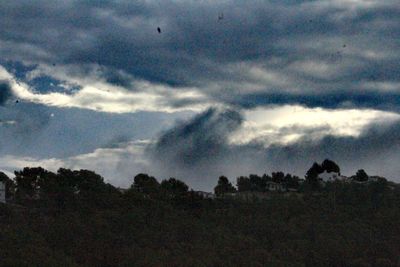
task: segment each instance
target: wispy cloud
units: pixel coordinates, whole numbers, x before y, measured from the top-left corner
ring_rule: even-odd
[[[153,84],[143,81],[138,81],[134,82],[135,90],[129,91],[122,87],[109,84],[98,77],[91,77],[91,79],[86,78],[86,81],[81,81],[76,78],[72,82],[68,80],[65,81],[80,87],[80,89],[72,93],[64,93],[56,92],[44,93],[36,92],[25,83],[17,81],[11,74],[7,72],[4,68],[0,67],[0,79],[7,81],[15,96],[23,100],[50,106],[71,108],[72,107],[94,110],[103,112],[120,113],[125,113],[143,111],[157,111],[170,113],[184,111],[200,111],[211,105],[211,104],[203,94],[193,88],[182,88],[178,91],[174,90],[168,86]]]

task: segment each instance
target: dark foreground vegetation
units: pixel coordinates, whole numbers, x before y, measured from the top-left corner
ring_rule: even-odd
[[[131,187],[123,192],[109,184],[104,183],[103,178],[93,172],[84,170],[76,171],[61,169],[55,174],[39,168],[26,168],[18,173],[13,181],[1,174],[1,179],[7,183],[8,204],[0,204],[0,266],[250,266],[399,266],[400,260],[400,190],[397,186],[382,179],[368,184],[348,183],[341,181],[330,182],[317,189],[305,186],[303,190],[288,193],[266,192],[268,198],[243,199],[223,194],[214,199],[206,199],[191,190],[181,181],[174,179],[165,180],[160,183],[152,177],[142,174],[136,176]],[[224,192],[233,192],[229,186]]]

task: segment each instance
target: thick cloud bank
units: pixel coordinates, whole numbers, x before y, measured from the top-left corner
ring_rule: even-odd
[[[237,112],[230,110],[218,111],[214,109],[210,109],[205,112],[197,116],[192,120],[186,123],[181,124],[163,134],[157,141],[153,149],[155,156],[166,161],[172,161],[183,167],[191,167],[204,162],[208,164],[210,159],[213,161],[220,159],[222,154],[224,157],[227,141],[230,133],[235,130],[241,125],[242,119],[241,115]]]
[[[232,157],[232,148],[229,144],[229,136],[242,125],[243,118],[239,112],[232,110],[226,110],[210,109],[190,120],[178,123],[175,127],[162,134],[154,144],[149,145],[146,152],[150,156],[150,160],[153,164],[153,171],[160,174],[179,177],[184,180],[190,180],[190,183],[197,187],[201,187],[210,186],[218,175],[222,175],[226,170],[227,167],[237,170],[233,163],[228,164]]]
[[[128,141],[129,137],[115,140],[107,146],[77,155],[72,154],[66,157],[61,156],[40,158],[38,153],[26,154],[22,153],[21,156],[0,156],[0,168],[9,172],[27,166],[41,166],[54,170],[60,167],[65,167],[77,169],[84,168],[96,170],[114,184],[125,187],[131,183],[134,175],[140,172],[147,172],[161,179],[172,177],[180,178],[195,189],[212,190],[219,176],[224,174],[233,180],[238,176],[253,173],[261,174],[279,170],[303,176],[313,162],[329,158],[338,163],[344,175],[353,175],[357,169],[363,168],[370,174],[378,174],[399,182],[400,169],[398,165],[400,144],[400,123],[398,119],[391,119],[384,123],[379,121],[367,124],[364,129],[355,135],[325,135],[330,132],[329,124],[322,128],[318,126],[298,129],[294,127],[277,128],[280,132],[273,143],[264,142],[263,137],[257,137],[249,142],[240,142],[231,138],[239,131],[245,130],[245,115],[243,111],[236,111],[229,109],[213,108],[191,118],[179,121],[152,141]],[[281,136],[303,133],[299,138],[291,142],[281,142]],[[271,116],[269,127],[275,127]],[[7,147],[2,142],[3,150]]]
[[[214,185],[218,176],[223,174],[233,179],[240,175],[245,175],[251,173],[262,173],[280,170],[303,176],[313,162],[329,158],[335,161],[341,166],[343,173],[349,175],[354,174],[357,169],[363,168],[371,174],[380,174],[400,182],[400,168],[395,162],[399,161],[400,137],[400,124],[398,120],[387,123],[373,123],[358,136],[334,136],[330,135],[317,139],[311,138],[312,135],[306,135],[296,142],[285,145],[276,144],[266,147],[261,143],[254,142],[243,145],[233,144],[228,141],[229,136],[240,127],[242,120],[240,113],[230,110],[219,110],[211,109],[189,121],[180,123],[160,137],[157,142],[149,147],[147,152],[152,155],[153,171],[166,176],[176,176],[194,185],[209,189]]]

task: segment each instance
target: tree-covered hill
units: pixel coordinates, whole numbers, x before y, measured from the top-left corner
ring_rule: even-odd
[[[335,181],[315,190],[311,187],[303,187],[300,192],[288,194],[273,192],[263,192],[270,197],[243,200],[232,195],[223,195],[214,199],[207,199],[192,191],[181,181],[173,178],[161,181],[145,174],[136,175],[131,187],[123,191],[105,183],[102,177],[93,172],[85,170],[75,171],[60,169],[56,174],[40,168],[26,168],[15,173],[15,180],[7,180],[9,192],[15,198],[6,205],[0,205],[0,266],[397,266],[400,262],[400,190],[397,186],[382,179],[368,184],[350,183]],[[237,190],[224,179],[215,186],[232,191]],[[252,181],[260,181],[253,174]],[[270,177],[282,177],[275,174]]]

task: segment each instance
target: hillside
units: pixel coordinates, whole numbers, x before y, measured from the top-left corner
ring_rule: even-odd
[[[382,181],[364,185],[353,183],[333,182],[318,191],[307,191],[292,194],[270,193],[268,199],[255,198],[246,201],[225,195],[215,199],[205,199],[190,190],[179,180],[168,180],[155,187],[150,186],[154,181],[149,176],[137,175],[131,188],[123,192],[104,182],[101,177],[90,171],[73,171],[61,169],[56,174],[40,169],[26,169],[17,173],[14,204],[0,205],[0,266],[396,266],[399,262],[400,240],[400,191],[397,185]],[[32,192],[28,190],[30,185],[37,185]]]

